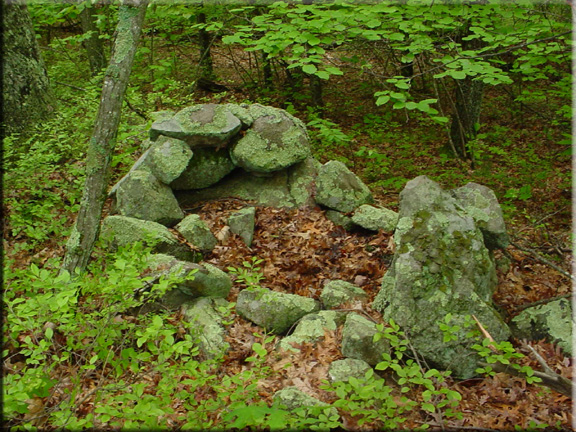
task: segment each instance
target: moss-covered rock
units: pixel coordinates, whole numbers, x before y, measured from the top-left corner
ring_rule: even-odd
[[[275,334],[284,334],[303,317],[308,314],[317,311],[319,307],[318,303],[312,299],[296,295],[277,292],[264,288],[253,289],[245,289],[240,292],[237,299],[236,311],[242,317],[265,329],[265,330]]]
[[[236,168],[231,160],[227,149],[195,148],[193,157],[191,157],[187,165],[182,171],[180,175],[170,183],[170,187],[174,190],[178,190],[201,189],[209,187],[217,183]]]
[[[265,174],[284,169],[307,158],[311,154],[306,129],[302,122],[283,110],[255,104],[249,107],[249,112],[254,121],[243,137],[232,146],[230,154],[234,163],[247,171]]]
[[[373,202],[373,197],[367,186],[341,162],[337,161],[330,161],[320,167],[316,182],[316,202],[331,209],[346,213],[352,211],[361,205]]]
[[[288,351],[298,351],[300,350],[292,345],[294,344],[298,345],[304,343],[314,343],[324,338],[326,331],[335,331],[339,326],[343,324],[346,316],[346,312],[336,311],[320,311],[320,312],[309,314],[303,317],[296,326],[292,334],[282,339],[279,345],[281,349]]]
[[[188,207],[192,207],[201,202],[211,200],[226,198],[236,198],[254,202],[259,205],[277,207],[295,207],[296,203],[291,194],[288,185],[288,174],[286,170],[278,171],[267,177],[258,177],[246,172],[241,169],[237,169],[218,183],[211,187],[199,190],[174,191],[181,206]]]
[[[203,252],[209,252],[213,250],[217,243],[217,240],[210,230],[207,224],[196,214],[192,214],[185,217],[175,228],[186,240],[198,248]]]
[[[159,136],[167,136],[185,141],[192,148],[205,146],[221,148],[227,146],[230,139],[236,135],[242,128],[242,123],[230,110],[226,105],[207,104],[189,106],[178,112],[172,117],[168,119],[163,119],[153,123],[150,130],[150,137],[153,141],[157,140]]]
[[[204,356],[211,359],[221,358],[225,355],[229,348],[229,343],[225,341],[226,332],[222,324],[223,317],[219,311],[227,306],[228,302],[222,299],[199,298],[186,303],[182,308],[182,314],[185,320],[193,324],[189,331],[192,336],[198,339],[200,349]]]
[[[339,307],[346,303],[354,301],[363,301],[367,299],[367,293],[359,287],[343,280],[334,280],[325,285],[321,293],[320,298],[325,308],[331,309]]]
[[[164,226],[158,223],[129,217],[115,215],[106,217],[103,222],[100,234],[100,238],[108,242],[112,250],[116,250],[117,248],[138,242],[141,242],[148,246],[152,247],[154,252],[164,254],[170,255],[176,258],[187,261],[193,261],[196,255],[185,245],[179,242],[177,238]]]
[[[169,184],[174,180],[180,176],[188,165],[193,156],[193,152],[187,144],[180,140],[164,137],[153,144],[148,152],[145,162],[149,167],[154,176],[164,184]]]
[[[374,336],[377,331],[376,324],[364,317],[356,313],[348,313],[342,332],[342,353],[345,357],[362,360],[371,365],[374,366],[383,360],[382,353],[390,353],[390,346],[388,340],[383,338],[374,343]]]
[[[335,382],[339,381],[346,382],[352,377],[358,379],[364,378],[367,372],[372,369],[368,363],[360,359],[346,358],[347,359],[337,360],[331,363],[328,373],[331,382]]]
[[[523,339],[536,340],[544,338],[550,341],[555,342],[569,355],[572,356],[572,331],[573,327],[572,306],[569,300],[565,299],[560,299],[549,303],[528,308],[512,319],[512,327],[515,337]]]
[[[158,180],[149,170],[139,169],[131,172],[118,187],[115,192],[115,199],[114,208],[116,212],[123,216],[131,217],[160,223],[166,226],[172,226],[180,221],[184,215],[171,189],[166,185]]]
[[[502,210],[493,191],[485,186],[471,182],[462,187],[452,190],[451,193],[458,201],[468,215],[472,217],[484,236],[484,241],[487,248],[491,250],[496,249],[505,249],[509,244],[509,237],[507,233]]]
[[[420,354],[439,367],[452,370],[456,376],[463,378],[474,376],[478,358],[468,346],[465,329],[458,332],[458,340],[445,343],[438,324],[448,313],[453,316],[454,325],[463,325],[466,315],[474,315],[498,342],[510,337],[510,331],[492,305],[492,294],[497,282],[494,264],[484,243],[483,235],[471,216],[466,213],[455,198],[436,183],[423,175],[407,183],[400,195],[400,208],[399,219],[394,237],[396,250],[392,264],[383,279],[381,288],[372,307],[383,312],[384,320],[392,319],[409,331],[411,343]]]
[[[247,246],[250,247],[252,243],[255,225],[255,215],[256,211],[255,207],[247,207],[231,214],[228,219],[228,224],[232,233],[239,235]]]
[[[389,209],[375,207],[371,205],[365,204],[357,208],[352,216],[352,222],[357,225],[363,228],[374,231],[382,230],[386,232],[394,231],[398,220],[398,215],[399,214]]]

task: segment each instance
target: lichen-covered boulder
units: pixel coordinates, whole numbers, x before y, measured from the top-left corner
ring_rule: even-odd
[[[116,250],[117,248],[138,242],[141,242],[152,248],[153,252],[166,254],[185,261],[193,261],[196,255],[185,245],[179,242],[177,238],[164,226],[158,223],[124,216],[113,215],[105,218],[103,222],[100,234],[100,238],[109,242],[112,250]]]
[[[352,211],[361,205],[373,202],[373,197],[367,186],[341,162],[337,161],[330,161],[320,167],[316,181],[316,202],[331,209],[346,213]]]
[[[137,169],[128,174],[115,191],[115,195],[114,210],[121,215],[160,223],[166,226],[172,226],[180,221],[184,215],[171,189],[166,185],[158,180],[149,170]]]
[[[292,344],[313,343],[324,338],[326,331],[335,331],[337,327],[343,324],[346,316],[346,312],[336,311],[319,311],[319,312],[306,315],[299,321],[291,335],[285,337],[281,340],[279,345],[281,349],[288,351],[300,351]]]
[[[390,353],[390,346],[388,340],[383,338],[374,343],[374,336],[377,331],[376,324],[364,317],[356,313],[348,313],[342,332],[342,345],[341,350],[343,355],[348,358],[360,359],[373,366],[381,362],[383,353]]]
[[[552,342],[556,342],[568,355],[572,356],[572,331],[573,327],[572,306],[568,299],[560,299],[546,304],[531,307],[526,309],[512,319],[512,329],[515,337],[523,339],[536,340],[544,338]]]
[[[275,172],[269,177],[258,177],[250,174],[241,169],[237,169],[219,182],[211,187],[203,189],[197,190],[175,191],[175,196],[182,207],[192,207],[201,202],[218,199],[227,198],[236,198],[254,202],[260,205],[275,207],[295,207],[296,203],[290,192],[288,185],[288,174],[287,170],[283,170]]]
[[[389,209],[375,207],[371,205],[365,204],[357,208],[352,216],[352,222],[361,227],[369,230],[376,231],[382,230],[389,233],[395,229],[398,219],[398,215],[399,214]]]
[[[226,298],[228,295],[232,286],[232,281],[227,273],[212,265],[207,263],[197,264],[178,260],[171,256],[164,254],[152,254],[148,261],[152,273],[171,275],[182,279],[182,282],[178,283],[175,288],[190,298],[202,297],[221,298]]]
[[[167,137],[163,137],[156,141],[147,152],[147,156],[145,162],[156,178],[165,184],[169,184],[181,175],[192,158],[193,153],[189,146],[183,141]]]
[[[175,226],[175,229],[189,242],[200,249],[203,252],[209,252],[213,250],[217,243],[217,240],[210,230],[207,224],[196,214],[192,214],[185,217],[180,223]]]
[[[309,416],[324,415],[336,420],[339,416],[338,412],[335,407],[331,407],[326,403],[314,397],[309,395],[296,387],[292,386],[288,386],[276,392],[273,397],[274,403],[284,406],[289,410],[292,411],[298,408],[308,407],[313,408],[308,414]]]
[[[210,359],[222,358],[229,349],[229,343],[225,341],[226,332],[221,322],[224,318],[219,310],[226,309],[228,302],[222,299],[199,298],[186,303],[182,306],[182,315],[185,320],[193,324],[189,330],[189,333],[198,340],[200,349],[204,356]]]
[[[247,171],[266,174],[286,168],[307,158],[311,154],[306,129],[302,122],[285,111],[277,108],[254,104],[249,107],[249,112],[253,120],[251,127],[245,132],[244,136],[233,145],[230,152],[233,162]]]
[[[352,220],[351,216],[348,216],[341,212],[334,210],[326,210],[326,218],[336,225],[340,226],[346,230],[352,230],[356,225]]]
[[[193,157],[191,157],[187,165],[181,172],[181,174],[170,183],[170,187],[174,190],[179,190],[200,189],[209,187],[217,183],[236,168],[230,157],[227,149],[222,149],[218,150],[210,148],[195,148]]]
[[[236,135],[242,128],[242,122],[231,111],[227,105],[207,104],[189,106],[178,112],[172,117],[168,119],[165,118],[153,123],[149,132],[151,140],[155,141],[160,136],[166,136],[178,139],[184,141],[192,148],[199,147],[214,147],[219,148],[226,147],[230,139]]]
[[[466,378],[474,376],[479,358],[469,347],[465,328],[457,333],[458,340],[445,342],[438,323],[451,313],[454,325],[463,325],[466,315],[474,315],[497,342],[510,337],[510,331],[492,305],[492,294],[497,282],[495,268],[481,232],[470,215],[466,213],[452,195],[426,176],[420,176],[408,183],[400,195],[400,208],[399,219],[394,236],[396,251],[390,268],[383,278],[381,289],[374,301],[373,308],[382,312],[385,321],[392,319],[409,332],[412,345],[426,359],[442,368],[452,370],[457,377]]]
[[[264,288],[256,289],[245,289],[240,292],[237,299],[236,310],[239,315],[244,318],[263,328],[267,331],[276,334],[284,334],[303,317],[308,314],[319,310],[319,306],[317,302],[312,299],[296,295],[277,292]]]
[[[339,307],[346,303],[357,301],[363,301],[367,299],[367,295],[365,291],[353,284],[342,280],[334,280],[325,285],[320,295],[320,298],[325,308],[331,309]]]
[[[288,184],[289,192],[295,203],[296,207],[308,206],[311,207],[315,205],[315,202],[313,197],[315,190],[315,181],[319,170],[322,164],[312,157],[309,157],[304,160],[295,164],[288,168]]]
[[[361,379],[365,377],[367,372],[372,369],[368,363],[360,359],[346,358],[341,360],[337,360],[331,363],[328,373],[329,378],[331,382],[335,382],[339,381],[346,382],[352,377],[357,379]]]
[[[505,249],[509,244],[509,237],[507,233],[502,211],[495,194],[492,190],[485,186],[471,182],[462,187],[452,190],[451,193],[458,201],[468,215],[472,217],[484,236],[485,245],[489,250],[500,249]]]
[[[252,243],[255,225],[255,214],[256,210],[255,207],[247,207],[231,214],[228,219],[228,223],[231,232],[241,237],[246,246],[250,247]]]

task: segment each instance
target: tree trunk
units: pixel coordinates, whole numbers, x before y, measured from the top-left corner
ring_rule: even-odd
[[[201,77],[210,80],[214,78],[213,68],[213,64],[210,49],[211,45],[211,41],[210,34],[202,26],[199,30],[198,36],[200,52],[199,51],[200,59]],[[206,24],[206,14],[202,8],[197,17],[197,24]]]
[[[110,62],[105,74],[101,99],[94,129],[88,148],[86,167],[86,178],[79,212],[68,243],[63,265],[63,270],[83,272],[86,268],[95,242],[99,234],[101,214],[106,197],[109,175],[110,158],[114,147],[120,118],[122,103],[129,79],[136,50],[140,37],[148,0],[124,0],[119,10],[116,36]]]
[[[271,62],[266,53],[261,51],[263,81],[262,83],[264,89],[269,90],[273,90],[273,75]]]
[[[479,80],[474,80],[472,76],[468,76],[462,80],[455,80],[454,110],[452,118],[450,133],[450,138],[458,157],[465,159],[469,159],[472,163],[472,168],[474,168],[474,156],[469,144],[476,138],[479,124],[481,105],[485,87],[485,83]],[[474,50],[482,48],[486,43],[478,39],[474,39],[467,41],[462,39],[470,33],[468,29],[470,22],[465,31],[462,32],[460,39],[462,43],[462,50],[470,49]]]
[[[82,30],[85,34],[89,34],[89,36],[83,43],[89,62],[92,76],[97,75],[100,71],[106,67],[106,59],[103,42],[100,38],[99,30],[96,25],[95,16],[95,9],[89,1],[80,0],[80,3],[84,3],[84,7],[80,13],[80,17]]]
[[[30,16],[27,7],[23,1],[11,1],[4,4],[3,25],[4,29],[3,64],[3,124],[6,134],[23,131],[29,126],[33,125],[53,111],[49,81],[45,66],[35,36]]]
[[[450,133],[453,145],[457,152],[459,157],[472,160],[473,156],[468,144],[476,138],[480,116],[481,106],[485,85],[482,81],[475,81],[469,76],[462,80],[456,80],[455,101],[455,112],[452,120]]]
[[[321,78],[315,75],[311,74],[309,76],[310,83],[311,99],[312,105],[317,111],[320,116],[322,116],[324,108],[323,93],[323,84]]]

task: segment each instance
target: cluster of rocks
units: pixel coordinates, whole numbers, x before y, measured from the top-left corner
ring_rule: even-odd
[[[568,301],[528,310],[514,320],[510,329],[492,304],[492,296],[497,283],[494,250],[509,245],[501,209],[491,189],[474,183],[448,192],[424,175],[410,181],[400,195],[399,213],[372,205],[372,195],[366,185],[342,163],[333,160],[323,165],[311,157],[306,129],[301,121],[282,110],[259,105],[209,104],[189,107],[177,113],[161,113],[151,128],[146,150],[127,175],[112,188],[114,214],[104,219],[101,235],[109,240],[113,248],[138,241],[146,242],[155,249],[149,265],[154,272],[177,275],[186,279],[162,299],[163,306],[182,307],[185,319],[195,322],[194,331],[206,356],[219,357],[228,349],[223,322],[230,308],[226,299],[232,285],[228,273],[201,261],[203,254],[213,249],[218,241],[198,215],[185,215],[181,208],[212,199],[235,197],[266,206],[289,207],[321,205],[331,220],[347,228],[359,226],[369,230],[394,232],[396,249],[392,263],[382,282],[381,290],[372,304],[368,306],[366,292],[345,281],[332,281],[325,286],[319,301],[263,288],[243,289],[238,296],[234,312],[269,332],[283,336],[278,345],[278,350],[293,351],[302,343],[314,343],[341,326],[343,363],[335,362],[332,374],[340,379],[362,373],[379,362],[390,347],[384,338],[375,343],[376,323],[360,312],[365,305],[380,311],[385,321],[392,319],[406,332],[414,349],[435,367],[452,370],[455,377],[466,378],[474,376],[478,357],[469,347],[464,328],[457,330],[455,340],[445,342],[438,323],[450,314],[453,326],[460,326],[472,314],[497,341],[508,339],[513,331],[522,337],[546,335],[561,342],[561,347],[571,353],[571,310]],[[227,224],[250,247],[254,230],[255,206],[248,206],[230,216]],[[358,303],[356,312],[340,310],[342,304]],[[178,240],[182,236],[194,249]]]

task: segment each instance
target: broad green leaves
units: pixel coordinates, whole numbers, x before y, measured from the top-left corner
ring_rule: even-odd
[[[225,43],[242,44],[246,50],[265,52],[269,58],[280,58],[291,68],[300,69],[303,73],[325,79],[348,72],[347,63],[357,58],[348,54],[358,43],[373,44],[376,51],[383,51],[390,60],[385,70],[374,71],[372,64],[365,62],[363,67],[386,83],[385,88],[375,93],[377,105],[392,104],[393,108],[422,111],[438,122],[446,122],[447,118],[438,115],[438,110],[432,107],[432,98],[426,97],[418,102],[412,94],[413,81],[425,76],[441,81],[444,89],[450,84],[446,80],[463,80],[469,78],[480,80],[488,85],[511,84],[516,74],[532,80],[569,73],[569,49],[570,7],[547,6],[526,0],[510,2],[489,1],[485,4],[437,4],[423,0],[413,0],[400,5],[392,1],[384,1],[368,5],[339,1],[312,5],[292,4],[277,2],[260,9],[260,14],[252,17],[249,23],[244,22],[235,26],[232,33],[223,38]],[[410,77],[398,77],[399,60],[405,64],[413,62],[414,75]],[[337,60],[338,47],[345,47],[348,52]],[[253,7],[236,9],[245,13]],[[562,63],[564,69],[551,66]]]

